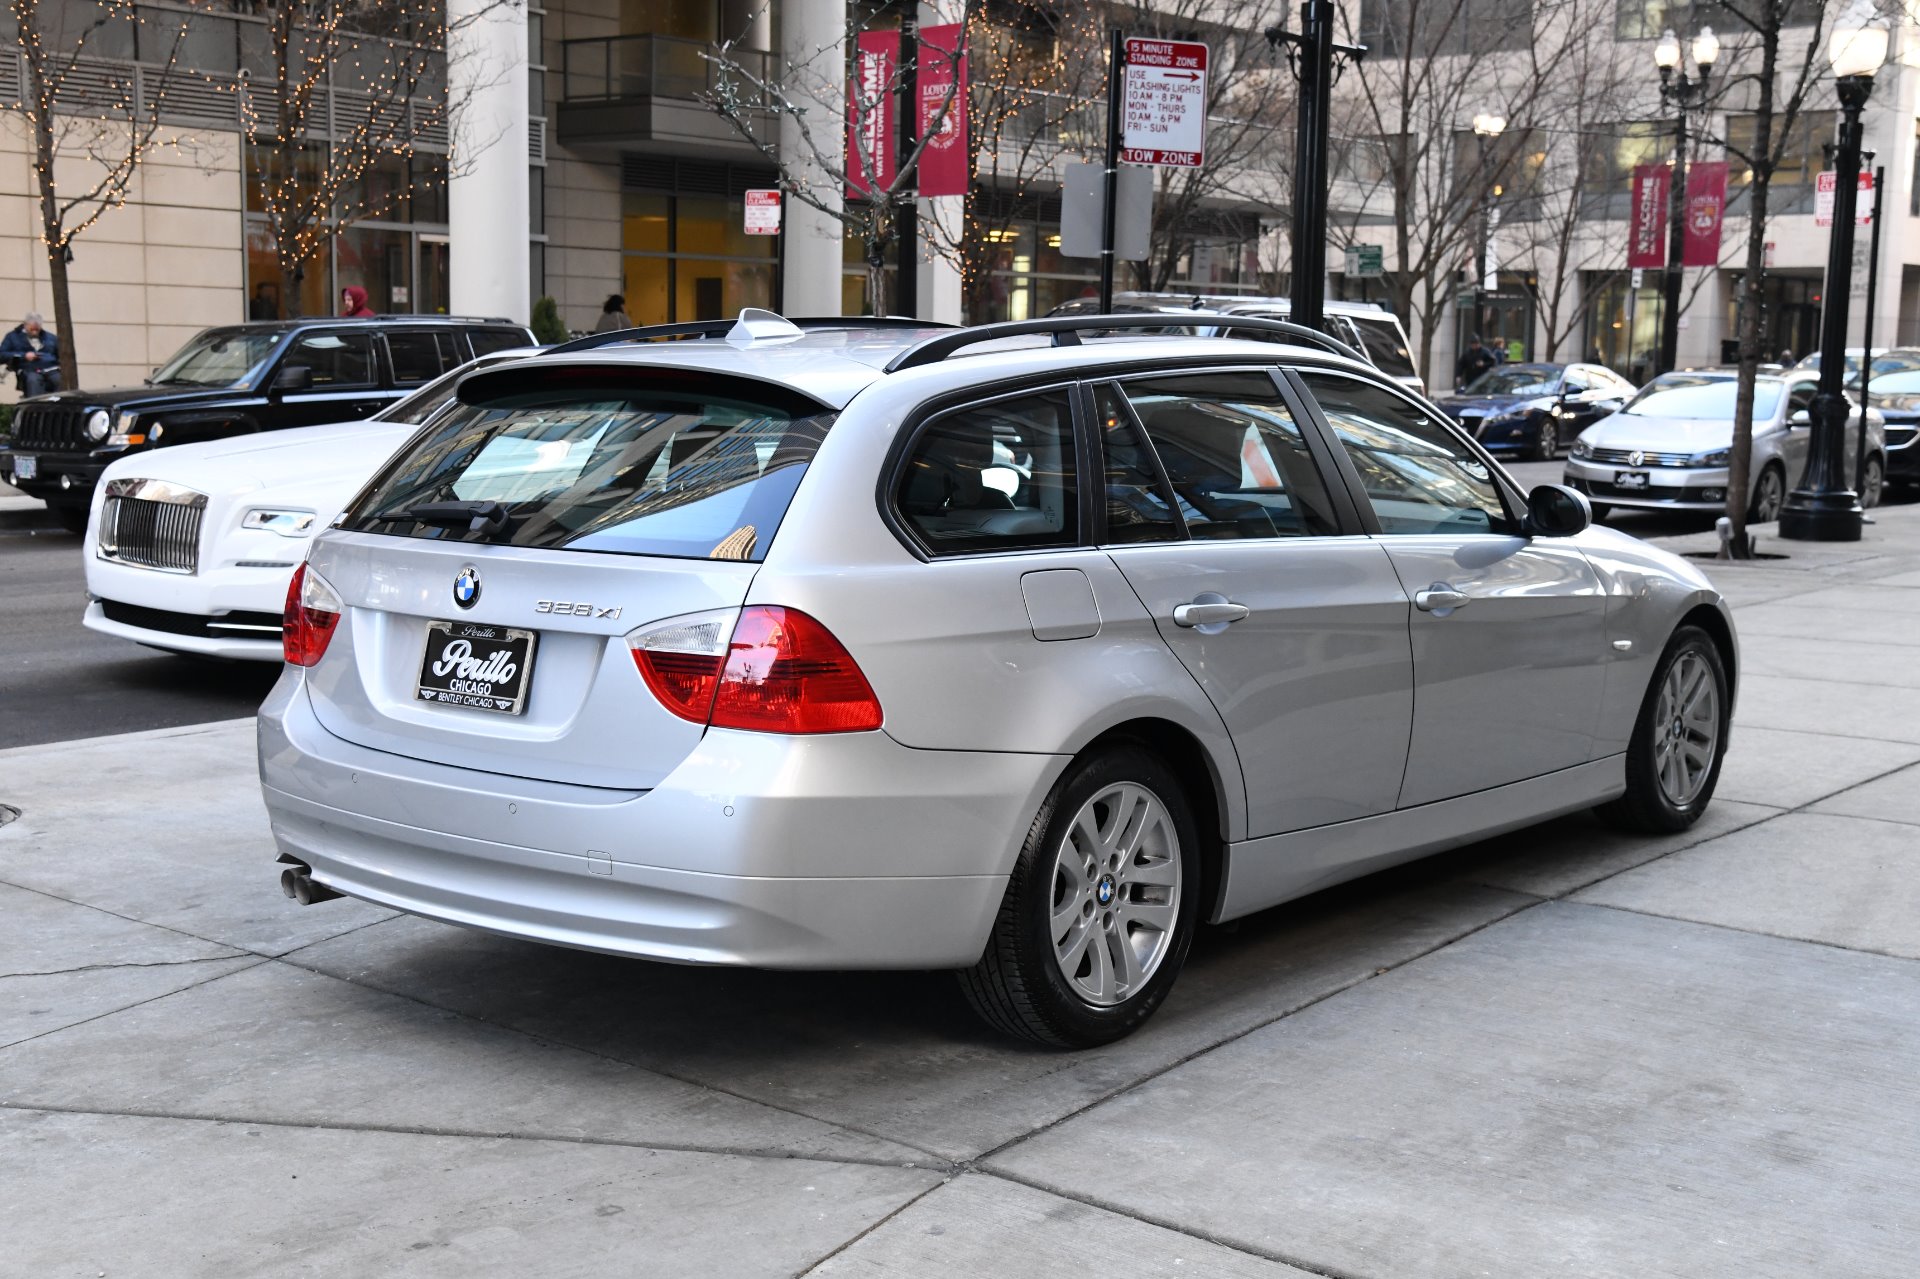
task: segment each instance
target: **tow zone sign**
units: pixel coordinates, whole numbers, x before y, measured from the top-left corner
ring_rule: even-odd
[[[1204,158],[1209,50],[1203,43],[1127,38],[1125,52],[1121,163],[1181,167],[1201,167]]]

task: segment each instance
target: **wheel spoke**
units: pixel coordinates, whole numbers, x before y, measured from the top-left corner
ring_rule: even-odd
[[[1117,927],[1107,935],[1106,943],[1112,947],[1116,963],[1115,979],[1121,993],[1131,994],[1143,980],[1143,971],[1139,954],[1135,949],[1124,927]]]
[[[1155,931],[1163,933],[1172,931],[1177,915],[1177,905],[1172,902],[1127,902],[1117,914],[1122,923],[1136,923]]]
[[[1098,860],[1106,845],[1106,841],[1098,827],[1095,809],[1090,803],[1077,816],[1073,828],[1072,835],[1080,852],[1086,857]]]
[[[1051,918],[1050,936],[1057,944],[1066,934],[1068,929],[1083,916],[1083,907],[1086,897],[1086,892],[1083,884],[1080,891],[1070,894],[1064,904],[1054,911]]]
[[[1111,1002],[1115,995],[1115,977],[1109,936],[1096,926],[1089,926],[1088,933],[1091,942],[1087,953],[1091,956],[1092,966],[1089,981],[1091,992],[1100,1002]]]
[[[1115,804],[1121,816],[1114,824],[1114,837],[1110,846],[1121,855],[1122,865],[1133,856],[1147,828],[1157,816],[1155,804],[1145,792],[1129,791]]]
[[[1162,857],[1151,860],[1138,861],[1127,869],[1125,878],[1128,884],[1155,887],[1171,887],[1177,884],[1179,879],[1179,867],[1174,857]]]
[[[1087,919],[1076,930],[1069,933],[1065,941],[1057,947],[1056,953],[1063,973],[1071,980],[1075,979],[1083,956],[1086,952],[1090,941],[1099,934],[1096,919]]]

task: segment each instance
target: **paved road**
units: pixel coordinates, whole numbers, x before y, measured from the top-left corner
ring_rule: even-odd
[[[85,629],[80,622],[86,599],[80,538],[59,532],[0,528],[0,748],[250,716],[279,673],[277,665],[204,662],[160,653]]]

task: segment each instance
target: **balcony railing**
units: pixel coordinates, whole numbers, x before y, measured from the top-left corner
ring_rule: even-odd
[[[716,89],[722,76],[714,46],[702,41],[650,35],[619,36],[562,41],[562,101],[569,103],[609,102],[654,97],[697,99]],[[733,49],[728,55],[746,74],[766,83],[777,65],[773,54],[761,51]],[[743,78],[736,87],[744,100],[758,95]]]

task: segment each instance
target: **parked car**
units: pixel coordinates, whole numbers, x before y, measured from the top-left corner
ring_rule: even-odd
[[[1414,366],[1407,335],[1398,317],[1374,303],[1328,300],[1323,303],[1328,334],[1361,352],[1377,369],[1417,393],[1425,394],[1425,385]],[[1285,320],[1292,314],[1290,298],[1221,294],[1181,294],[1126,291],[1115,294],[1113,311],[1121,314],[1172,313],[1196,311]],[[1098,300],[1083,297],[1058,306],[1050,314],[1060,317],[1098,313]],[[1200,336],[1220,336],[1224,330],[1214,325],[1189,324],[1169,327],[1166,332],[1183,332]]]
[[[426,917],[547,943],[680,962],[789,968],[949,968],[990,1025],[1055,1046],[1088,1046],[1129,1034],[1164,1000],[1201,922],[1231,919],[1420,855],[1593,805],[1632,830],[1675,831],[1695,822],[1710,800],[1725,747],[1738,660],[1728,606],[1689,562],[1587,521],[1586,499],[1557,485],[1522,493],[1483,448],[1379,370],[1315,345],[1172,336],[1075,339],[1155,317],[1068,317],[965,329],[818,330],[753,312],[681,341],[621,340],[477,373],[314,542],[287,595],[285,672],[258,715],[261,777],[288,894],[305,903],[344,893]]]
[[[520,348],[469,362],[363,421],[258,433],[127,456],[109,464],[96,491],[86,538],[87,628],[159,649],[205,657],[280,662],[283,656],[281,626],[288,581],[312,542],[391,454],[437,413],[450,406],[458,379],[475,368],[535,353],[536,348]]]
[[[1583,429],[1620,408],[1637,392],[1632,384],[1603,366],[1590,364],[1521,363],[1499,365],[1487,371],[1457,395],[1435,400],[1458,424],[1494,453],[1517,452],[1532,460],[1558,457],[1562,443],[1572,440]]]
[[[0,478],[47,502],[53,516],[72,532],[84,532],[92,492],[109,463],[131,452],[279,429],[365,418],[477,355],[534,344],[530,331],[508,321],[421,316],[384,316],[369,320],[321,319],[244,324],[207,329],[190,340],[140,387],[68,390],[23,401],[15,408],[8,437],[0,440]]]
[[[1886,373],[1879,372],[1877,359],[1871,386],[1870,408],[1882,418],[1884,424],[1885,474],[1887,481],[1905,486],[1920,485],[1920,447],[1916,447],[1916,440],[1920,438],[1920,369]]]
[[[1728,369],[1680,370],[1655,377],[1622,409],[1582,433],[1569,452],[1563,481],[1588,496],[1598,520],[1615,508],[1721,513],[1726,505],[1738,372]],[[1818,387],[1815,374],[1756,378],[1747,498],[1750,523],[1776,521],[1792,484],[1797,483],[1805,469],[1810,431],[1806,411]],[[1869,412],[1866,469],[1858,483],[1862,505],[1877,505],[1881,493],[1887,457],[1879,410]],[[1852,415],[1856,430],[1861,416],[1857,405]]]

